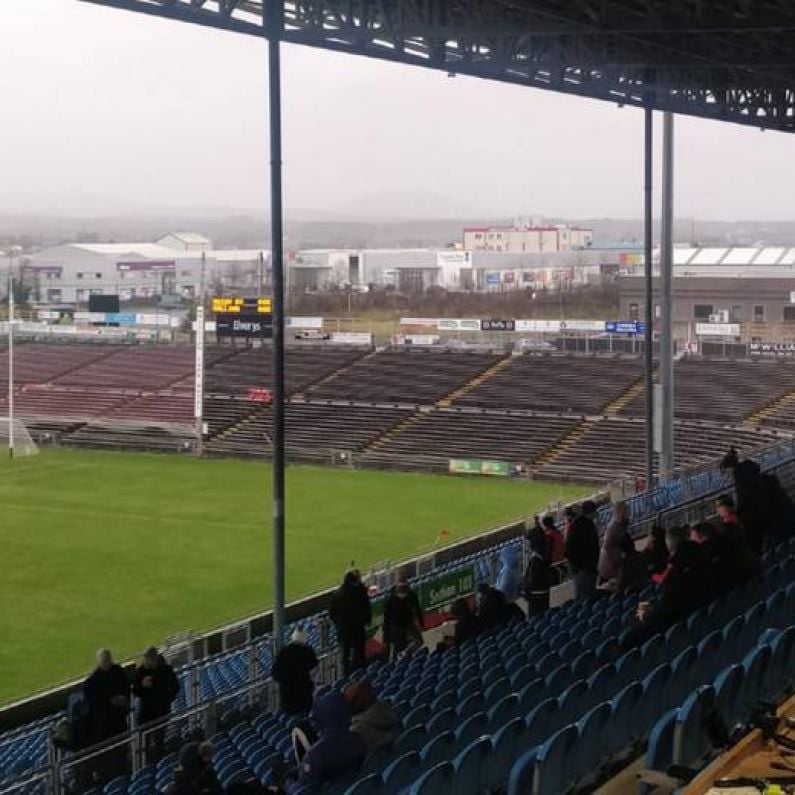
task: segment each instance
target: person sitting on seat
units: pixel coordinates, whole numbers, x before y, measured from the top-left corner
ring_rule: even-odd
[[[367,754],[367,746],[362,736],[351,731],[352,715],[351,706],[339,691],[333,691],[317,699],[313,707],[312,715],[318,738],[311,746],[302,760],[297,777],[292,779],[285,788],[288,795],[302,794],[321,791],[323,787],[356,771],[360,768]]]
[[[400,718],[388,703],[378,700],[375,691],[368,681],[352,683],[345,691],[344,695],[351,707],[352,715],[351,731],[361,736],[365,742],[368,756],[376,751],[391,745],[400,733],[401,725]]]
[[[635,627],[631,630],[625,643],[627,648],[641,643],[653,635],[666,630],[675,623],[685,619],[694,612],[709,603],[717,594],[712,564],[704,548],[688,539],[688,527],[682,526],[669,529],[666,533],[666,542],[670,555],[668,573],[661,584],[658,598],[652,602],[639,602],[636,615],[637,622]]]
[[[719,593],[724,593],[747,582],[755,576],[761,573],[761,561],[758,555],[752,550],[743,535],[735,533],[720,534],[711,522],[699,522],[691,530],[691,540],[702,545],[712,564]]]

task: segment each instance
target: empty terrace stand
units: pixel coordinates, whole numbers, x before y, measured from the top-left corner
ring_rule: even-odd
[[[268,345],[254,348],[240,349],[207,369],[205,379],[205,394],[241,396],[251,389],[272,387],[272,347]],[[287,349],[285,353],[285,374],[287,394],[294,394],[340,370],[345,368],[366,354],[371,349],[324,346],[303,347],[295,346]],[[220,350],[231,350],[220,346]]]
[[[497,354],[464,352],[441,352],[422,350],[398,350],[388,349],[359,360],[347,369],[307,391],[307,397],[372,402],[383,402],[425,405],[435,403],[497,363],[503,357]]]
[[[164,389],[191,375],[195,366],[195,352],[193,347],[188,345],[173,346],[169,345],[136,345],[132,346],[117,346],[112,354],[62,376],[54,381],[57,385],[102,388],[110,390],[149,390]]]
[[[676,362],[674,366],[674,395],[676,416],[683,419],[710,419],[728,422],[741,422],[744,418],[791,391],[795,385],[795,363],[783,361],[724,361],[700,359],[687,359]],[[624,408],[623,414],[642,416],[645,410],[644,397],[642,392]]]
[[[28,384],[42,384],[74,371],[81,369],[114,353],[119,346],[99,344],[68,344],[17,342],[14,351],[14,383],[21,386]],[[0,383],[8,385],[8,349],[4,343],[0,352]]]
[[[595,357],[525,354],[513,358],[506,367],[456,401],[458,405],[492,408],[506,408],[545,411],[570,411],[582,414],[597,414],[642,377],[642,362],[636,358]]]
[[[330,456],[336,452],[355,452],[360,450],[412,413],[408,410],[367,406],[329,405],[297,402],[288,404],[286,414],[286,443],[288,454],[304,459],[328,461]],[[270,409],[263,407],[258,412],[211,440],[205,448],[208,452],[218,454],[256,456],[269,454],[271,450],[271,435],[272,415]]]
[[[609,418],[587,421],[580,436],[570,445],[558,451],[539,471],[538,476],[553,480],[570,480],[578,482],[602,482],[634,477],[643,473],[645,465],[645,429],[642,421]],[[755,451],[774,443],[778,437],[767,431],[748,428],[724,427],[708,424],[677,421],[675,425],[675,450],[676,466],[691,466],[721,458],[730,446],[736,447],[741,456],[750,455]]]
[[[475,458],[503,460],[515,464],[531,464],[549,447],[579,424],[579,418],[568,417],[523,415],[503,412],[453,409],[438,409],[416,415],[374,444],[361,459],[366,464],[447,469],[451,458]]]

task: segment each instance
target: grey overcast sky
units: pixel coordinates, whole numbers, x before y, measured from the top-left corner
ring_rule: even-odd
[[[0,210],[72,214],[186,208],[265,210],[268,172],[265,43],[253,39],[66,0],[1,0],[0,11]],[[357,58],[290,46],[284,52],[285,185],[287,206],[338,213],[452,216],[466,214],[494,217],[533,213],[569,217],[637,217],[641,215],[642,117],[639,111],[597,102]],[[690,119],[677,120],[677,215],[711,219],[795,220],[795,136]]]

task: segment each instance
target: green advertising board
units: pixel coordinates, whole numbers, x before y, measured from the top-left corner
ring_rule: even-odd
[[[473,474],[508,477],[510,473],[510,468],[508,462],[501,461],[474,459],[450,459],[449,464],[449,471],[454,474]]]
[[[471,595],[475,589],[475,576],[474,567],[470,566],[442,575],[424,583],[420,586],[418,595],[423,611],[430,612],[436,610],[460,597]]]

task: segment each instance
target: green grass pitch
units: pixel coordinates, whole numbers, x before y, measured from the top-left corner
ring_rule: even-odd
[[[0,463],[0,561],[0,704],[81,674],[91,667],[95,650],[104,645],[124,659],[178,631],[204,629],[266,609],[271,600],[270,465],[236,460],[199,460],[175,456],[138,453],[50,450],[33,457]],[[352,559],[364,569],[377,561],[400,560],[433,547],[443,529],[449,529],[453,541],[518,516],[534,512],[553,501],[574,499],[589,491],[586,487],[401,473],[290,466],[287,481],[287,585],[289,599],[335,584]]]

